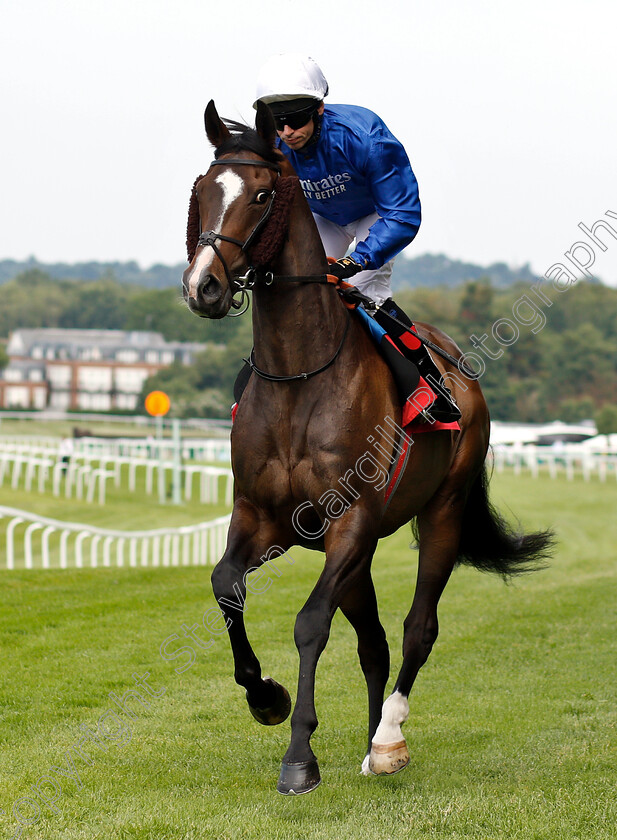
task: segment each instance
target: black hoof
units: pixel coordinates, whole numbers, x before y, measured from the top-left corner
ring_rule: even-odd
[[[285,687],[268,677],[263,680],[264,686],[268,686],[272,699],[266,707],[252,706],[248,692],[246,695],[250,711],[254,718],[260,723],[264,725],[276,725],[281,723],[289,716],[291,709],[291,699],[289,694]]]
[[[289,764],[283,763],[277,786],[277,791],[284,795],[298,795],[310,792],[320,784],[321,780],[317,760],[313,759],[309,761]]]

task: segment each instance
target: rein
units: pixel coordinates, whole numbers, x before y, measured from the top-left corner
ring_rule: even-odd
[[[289,283],[291,282],[329,284],[335,287],[345,306],[349,309],[354,309],[361,305],[369,317],[373,316],[378,307],[372,299],[362,293],[351,284],[341,280],[333,275],[326,274],[314,275],[275,275],[271,272],[265,272],[262,276],[254,269],[249,269],[246,275],[235,279],[237,286],[244,292],[252,290],[261,278],[266,285],[271,285],[275,282]],[[475,380],[480,376],[465,363],[462,363],[438,345],[409,328],[409,326],[383,310],[384,314],[394,323],[400,326],[407,332],[412,332],[413,336],[439,356],[460,370],[467,378]],[[244,359],[258,375],[262,375],[254,365],[251,352],[250,359]],[[308,378],[304,373],[290,378]],[[276,377],[263,376],[276,381]],[[308,375],[321,372],[323,368]]]
[[[222,264],[229,284],[242,294],[239,301],[232,301],[232,307],[241,310],[236,316],[244,313],[248,308],[248,294],[259,281],[269,285],[275,283],[316,283],[333,285],[349,310],[361,305],[370,317],[378,307],[372,299],[363,294],[351,284],[327,273],[311,275],[278,275],[260,268],[249,267],[244,276],[233,276],[217,244],[217,240],[228,242],[237,246],[250,258],[248,251],[263,232],[272,215],[278,191],[273,187],[266,209],[244,242],[215,231],[204,231],[199,235],[195,247],[210,246]],[[254,348],[245,361],[256,375],[268,381],[279,382],[306,380],[324,371],[332,365],[342,350],[349,328],[350,318],[348,318],[340,344],[331,360],[314,371],[285,376],[270,374],[257,367],[254,360]],[[451,364],[458,367],[467,377],[475,380],[479,376],[466,365],[461,366],[453,356],[428,339],[424,338],[394,317],[386,313],[391,320],[415,336],[423,344]],[[239,158],[228,158],[211,161],[210,167],[218,165],[245,165],[267,168],[277,172],[277,181],[281,174],[281,169],[278,164],[264,160],[255,160]],[[292,192],[285,187],[286,198],[284,212],[288,211]],[[192,195],[196,195],[196,185],[201,178],[197,178]],[[290,178],[282,178],[280,183],[290,182]],[[189,246],[189,260],[193,256]],[[191,224],[191,211],[189,217],[189,228]],[[242,310],[246,298],[246,306]]]

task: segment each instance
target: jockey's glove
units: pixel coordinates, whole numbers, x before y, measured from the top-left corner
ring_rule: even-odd
[[[364,270],[364,266],[363,266],[350,257],[344,257],[330,264],[328,267],[327,273],[335,276],[340,280],[346,280],[352,277],[358,273]]]

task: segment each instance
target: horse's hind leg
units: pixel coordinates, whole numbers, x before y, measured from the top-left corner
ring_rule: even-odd
[[[368,764],[372,740],[380,720],[385,688],[389,675],[390,656],[385,631],[379,620],[377,601],[370,571],[368,568],[366,574],[349,591],[341,602],[340,609],[354,628],[358,638],[358,653],[361,667],[367,684],[369,713],[368,750],[362,767],[364,774],[369,773]]]
[[[411,609],[404,622],[403,662],[392,693],[386,700],[383,706],[381,720],[373,739],[369,762],[370,771],[377,774],[392,774],[404,768],[410,760],[401,727],[407,718],[409,710],[408,697],[419,670],[428,658],[438,634],[437,606],[442,593],[453,569],[458,550],[462,512],[464,507],[464,498],[457,492],[446,496],[442,493],[435,497],[418,516],[418,526],[420,550],[416,588]]]
[[[274,543],[273,535],[256,528],[252,517],[244,517],[234,510],[226,551],[212,573],[212,584],[214,593],[225,619],[233,653],[236,682],[245,688],[247,701],[252,714],[261,724],[270,725],[281,723],[287,718],[291,709],[290,695],[285,688],[271,678],[262,679],[261,667],[247,637],[244,619],[244,606],[246,595],[246,575],[250,569],[257,568],[272,557],[274,548],[276,555],[283,553],[283,548]]]

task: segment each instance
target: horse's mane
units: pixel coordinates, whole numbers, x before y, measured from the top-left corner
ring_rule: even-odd
[[[243,151],[250,151],[270,162],[279,163],[281,159],[281,153],[267,142],[255,129],[234,120],[224,119],[224,123],[231,133],[231,137],[215,150],[215,159],[218,159],[221,155]]]
[[[269,264],[279,252],[285,239],[291,206],[298,180],[296,176],[280,177],[276,187],[276,199],[268,222],[252,251],[252,261],[255,266],[264,266]],[[274,148],[253,129],[241,123],[227,119],[223,121],[231,133],[231,137],[226,140],[215,150],[215,160],[225,154],[249,151],[272,163],[280,163],[283,156],[281,152]],[[196,189],[198,183],[204,176],[200,174],[195,181],[192,188],[189,209],[186,240],[188,261],[192,261],[196,251],[200,234],[200,224],[199,207]]]

